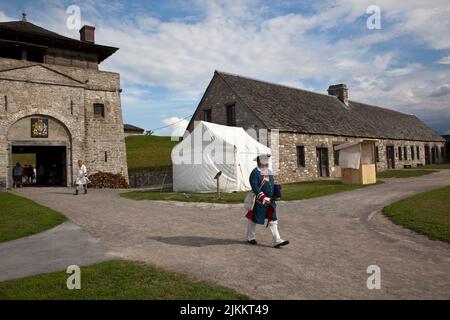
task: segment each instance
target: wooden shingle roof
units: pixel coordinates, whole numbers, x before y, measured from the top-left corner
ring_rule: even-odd
[[[64,36],[38,26],[27,21],[11,21],[7,22],[0,22],[0,39],[4,40],[17,41],[52,48],[50,47],[95,53],[98,55],[98,63],[100,63],[106,59],[118,50],[118,48],[100,45],[85,41],[82,41]]]
[[[252,110],[268,129],[278,129],[282,131],[315,134],[324,134],[357,137],[402,140],[431,141],[444,141],[444,139],[415,116],[379,107],[353,101],[349,101],[348,107],[336,97],[247,78],[222,72],[216,71],[216,75],[222,78],[246,106]]]

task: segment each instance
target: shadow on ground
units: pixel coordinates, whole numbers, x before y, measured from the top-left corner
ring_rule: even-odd
[[[225,239],[208,237],[192,236],[176,236],[172,237],[149,237],[146,239],[158,241],[164,243],[174,245],[186,246],[195,247],[218,246],[233,245],[237,244],[242,245],[249,245],[245,241],[233,239]]]

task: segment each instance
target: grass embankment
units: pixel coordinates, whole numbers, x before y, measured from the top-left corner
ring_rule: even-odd
[[[401,225],[427,236],[431,239],[444,241],[450,243],[450,186],[419,194],[397,202],[388,206],[383,209],[383,213],[395,223]]]
[[[81,290],[68,290],[66,284],[69,275],[64,271],[53,273],[28,277],[4,282],[0,282],[0,300],[10,299],[25,300],[33,300],[40,299],[51,300],[60,299],[67,300],[71,299],[76,300],[92,299],[151,300],[207,300],[218,299],[227,300],[248,299],[248,297],[227,288],[203,281],[197,281],[176,273],[164,271],[139,263],[127,261],[112,261],[81,268]]]
[[[129,199],[138,200],[158,200],[173,201],[196,202],[219,203],[242,203],[248,192],[221,193],[222,199],[216,199],[216,193],[187,193],[171,192],[170,190],[154,191],[139,191],[122,193],[121,196]],[[305,199],[323,196],[339,192],[352,190],[365,187],[361,185],[353,185],[343,184],[337,180],[321,180],[317,181],[303,182],[283,185],[282,194],[283,195],[282,200],[288,201]]]
[[[446,169],[450,169],[450,163],[445,163],[441,164],[438,164],[428,165],[421,167],[414,167],[409,169],[437,169],[437,170],[441,169],[445,170]]]
[[[125,139],[126,144],[127,160],[129,172],[144,171],[158,171],[165,170],[171,167],[171,151],[178,141],[171,141],[171,137],[147,136],[130,136]]]
[[[51,228],[67,220],[65,216],[60,213],[46,207],[40,205],[28,199],[11,194],[2,192],[0,195],[0,242],[12,240],[38,233]]]
[[[384,178],[402,178],[417,177],[434,173],[439,171],[435,170],[425,170],[417,169],[413,170],[409,169],[404,169],[400,170],[389,170],[377,173],[377,178],[383,179]]]

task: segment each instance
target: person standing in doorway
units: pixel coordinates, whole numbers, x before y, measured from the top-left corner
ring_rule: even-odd
[[[33,165],[30,164],[26,169],[27,181],[28,184],[32,184],[33,182],[33,178],[34,172]]]
[[[16,163],[16,165],[13,169],[13,188],[20,188],[22,185],[22,175],[23,169],[20,164],[21,163]]]
[[[85,165],[82,160],[78,160],[78,165],[76,173],[76,188],[75,195],[77,195],[79,194],[79,190],[77,189],[82,186],[84,190],[84,194],[87,194],[87,169]]]
[[[257,162],[257,167],[251,172],[249,180],[252,191],[255,193],[256,197],[255,203],[252,211],[248,211],[246,216],[248,220],[247,239],[247,243],[254,245],[258,244],[255,237],[256,235],[256,224],[264,225],[265,220],[267,219],[267,225],[272,233],[273,245],[276,249],[282,246],[288,245],[289,241],[281,239],[278,229],[278,220],[276,212],[276,203],[273,198],[274,190],[274,178],[272,173],[269,169],[269,159],[270,155],[260,155],[255,159]]]

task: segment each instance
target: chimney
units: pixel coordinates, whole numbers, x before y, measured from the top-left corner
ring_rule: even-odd
[[[347,106],[348,106],[348,89],[346,85],[344,84],[338,84],[334,85],[330,85],[328,89],[328,94],[331,95],[335,96],[340,100]]]
[[[84,25],[80,30],[80,40],[83,41],[88,42],[95,43],[95,27],[86,25]]]

